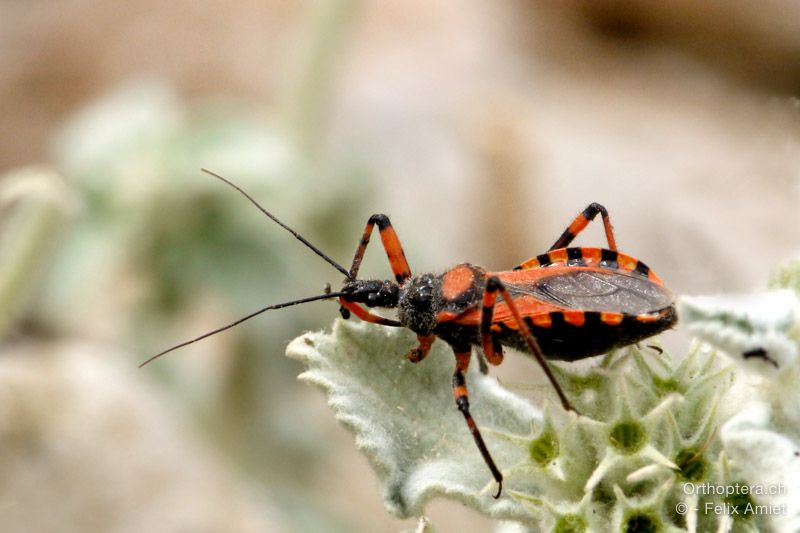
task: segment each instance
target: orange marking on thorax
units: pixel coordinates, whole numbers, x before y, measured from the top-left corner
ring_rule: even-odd
[[[471,268],[464,265],[460,265],[443,274],[442,283],[442,294],[446,299],[453,300],[466,291],[473,285],[474,279],[474,274]]]

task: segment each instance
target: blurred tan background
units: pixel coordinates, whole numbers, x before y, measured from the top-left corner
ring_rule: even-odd
[[[415,526],[385,514],[374,476],[317,391],[295,381],[301,369],[282,355],[286,342],[305,330],[327,327],[338,312],[335,304],[325,302],[274,312],[138,370],[137,363],[168,346],[224,324],[264,305],[320,293],[326,281],[338,285],[342,277],[226,187],[198,171],[204,166],[236,180],[281,218],[342,263],[348,263],[369,214],[389,213],[415,271],[439,271],[465,259],[500,271],[547,249],[575,214],[593,200],[606,204],[622,250],[649,263],[678,294],[752,290],[764,286],[773,266],[796,253],[800,170],[800,8],[788,0],[673,2],[596,1],[427,2],[131,1],[0,2],[0,490],[0,529],[6,531],[395,531]],[[441,502],[429,514],[440,531],[490,531],[492,523],[457,505]],[[537,369],[522,357],[511,357],[498,374],[537,381]],[[387,277],[388,267],[378,246],[369,252],[362,275]],[[666,344],[680,353],[686,344],[679,332],[665,335]],[[601,244],[602,232],[593,227],[578,243]]]

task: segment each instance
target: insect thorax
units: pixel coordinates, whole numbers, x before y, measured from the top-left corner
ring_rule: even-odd
[[[399,320],[404,326],[421,335],[430,335],[437,326],[436,316],[442,305],[441,279],[437,276],[432,274],[421,274],[410,279],[404,283],[400,290],[398,313]]]

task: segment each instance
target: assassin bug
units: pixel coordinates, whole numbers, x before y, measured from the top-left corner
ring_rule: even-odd
[[[548,365],[547,359],[573,361],[604,353],[614,348],[635,343],[673,326],[677,320],[672,297],[659,277],[643,263],[632,257],[618,252],[608,212],[601,204],[592,203],[576,217],[548,251],[525,261],[510,271],[490,272],[476,265],[462,263],[441,274],[412,274],[398,237],[387,215],[373,214],[368,220],[349,270],[345,269],[261,206],[246,192],[225,178],[204,169],[208,173],[236,189],[267,216],[346,276],[341,291],[332,292],[327,288],[324,294],[265,307],[230,324],[168,349],[148,359],[142,366],[169,352],[230,328],[266,311],[323,299],[338,299],[342,316],[347,319],[353,314],[365,321],[390,327],[406,327],[417,333],[418,345],[406,357],[416,364],[427,356],[434,341],[439,337],[453,348],[456,361],[452,381],[455,404],[463,415],[479,451],[498,485],[497,499],[502,491],[503,476],[494,461],[470,412],[468,391],[465,377],[473,346],[479,347],[489,364],[498,365],[503,361],[503,347],[508,346],[533,355],[544,371],[566,410],[574,410]],[[358,271],[376,225],[395,280],[358,280]],[[599,213],[603,222],[608,248],[567,247]],[[375,314],[363,307],[397,308],[397,320]]]

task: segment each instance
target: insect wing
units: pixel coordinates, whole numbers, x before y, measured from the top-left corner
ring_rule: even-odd
[[[565,267],[561,268],[555,267],[553,272],[534,280],[516,279],[503,280],[513,298],[531,297],[543,303],[547,303],[561,308],[600,312],[615,312],[633,315],[652,313],[666,308],[672,305],[673,299],[669,291],[646,277],[639,274],[589,268]]]

